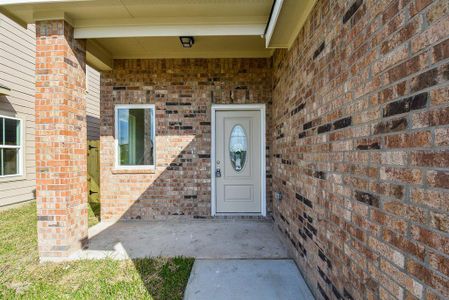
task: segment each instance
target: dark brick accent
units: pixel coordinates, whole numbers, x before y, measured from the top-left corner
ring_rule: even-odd
[[[315,177],[319,179],[325,180],[326,178],[326,173],[322,171],[316,171],[313,173],[313,177]]]
[[[324,133],[330,131],[332,127],[332,124],[330,123],[328,124],[323,125],[319,127],[318,128],[318,134]]]
[[[412,83],[411,90],[413,92],[417,92],[435,85],[438,83],[437,77],[438,79],[438,69],[434,68],[415,77]]]
[[[307,227],[309,231],[310,230],[313,234],[314,235],[318,234],[317,233],[317,229],[309,223],[307,223]]]
[[[350,116],[345,118],[344,118],[334,122],[333,125],[334,129],[339,129],[344,128],[350,126],[351,126],[352,122],[352,117]]]
[[[337,300],[343,299],[343,298],[338,290],[335,286],[336,285],[332,284],[332,291],[334,295]]]
[[[406,118],[406,117],[403,117],[403,118],[385,121],[383,121],[377,124],[374,129],[374,134],[380,134],[394,132],[401,131],[408,127],[408,122]]]
[[[321,53],[324,50],[325,46],[325,42],[323,41],[320,45],[315,51],[313,57],[313,59],[316,59]]]
[[[356,12],[363,3],[363,0],[356,0],[349,8],[346,12],[344,16],[343,17],[343,24],[346,24]]]
[[[308,122],[304,124],[303,125],[303,130],[305,130],[309,129],[313,127],[313,122],[311,121],[309,122]]]
[[[330,280],[318,265],[317,268],[317,269],[320,276],[323,280],[325,283],[330,284],[331,282]]]
[[[55,217],[56,216],[37,216],[37,220],[40,221],[54,221]]]
[[[380,206],[380,202],[378,197],[369,193],[358,191],[356,191],[355,194],[355,199],[360,202],[367,204],[371,206],[378,207]]]
[[[296,198],[302,202],[306,205],[311,208],[313,208],[313,205],[311,201],[303,196],[297,193],[296,194]]]
[[[360,150],[375,150],[380,149],[380,146],[378,142],[373,142],[375,143],[367,144],[362,144],[357,146],[357,149]]]
[[[304,109],[305,105],[305,103],[301,103],[301,104],[296,107],[296,108],[291,111],[291,116],[295,115],[296,114],[302,110]]]
[[[319,283],[317,283],[317,287],[324,300],[329,300],[329,298]]]
[[[393,115],[400,114],[423,108],[427,105],[428,93],[422,93],[408,98],[396,101],[387,105],[384,109],[384,114],[383,112],[384,117],[388,117]]]

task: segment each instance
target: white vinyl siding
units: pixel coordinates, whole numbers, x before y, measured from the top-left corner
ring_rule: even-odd
[[[34,101],[35,89],[35,32],[34,25],[31,25],[26,29],[16,23],[0,13],[0,82],[11,89],[10,95],[6,96],[0,96],[0,115],[22,119],[23,137],[23,157],[22,176],[15,176],[0,178],[0,206],[8,205],[31,200],[35,198],[35,155],[34,151],[35,113],[35,105]]]
[[[11,89],[10,95],[6,96],[0,95],[0,115],[22,119],[23,133],[23,161],[21,178],[0,178],[0,207],[31,200],[35,198],[35,142],[34,138],[35,130],[35,26],[30,24],[28,28],[24,28],[0,13],[0,82]],[[100,73],[89,66],[86,66],[86,75],[87,91],[86,95],[87,133],[89,140],[99,140],[100,132],[99,128],[100,124]]]
[[[86,84],[87,92],[86,99],[87,105],[86,109],[87,117],[87,140],[99,140],[100,136],[100,73],[91,67],[86,65]]]

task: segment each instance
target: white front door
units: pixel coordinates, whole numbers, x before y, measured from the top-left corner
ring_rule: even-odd
[[[262,153],[261,144],[261,111],[245,110],[240,111],[234,110],[224,111],[220,110],[216,111],[215,146],[215,163],[216,203],[216,213],[261,213],[261,157]]]

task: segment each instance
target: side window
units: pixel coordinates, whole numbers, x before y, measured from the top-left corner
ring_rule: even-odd
[[[116,167],[121,168],[154,168],[155,164],[155,147],[154,143],[155,135],[155,109],[154,105],[117,105],[115,109],[116,155]]]
[[[8,117],[0,116],[0,177],[22,175],[21,165],[23,148],[22,150],[22,120]]]

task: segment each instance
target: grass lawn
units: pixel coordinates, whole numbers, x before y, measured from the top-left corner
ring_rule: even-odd
[[[160,258],[119,261],[109,260],[81,261],[66,263],[52,263],[40,264],[38,259],[36,225],[36,205],[32,203],[16,209],[0,212],[0,299],[145,299],[182,299],[184,291],[194,260],[190,258]],[[99,221],[91,210],[88,224],[94,224]]]

